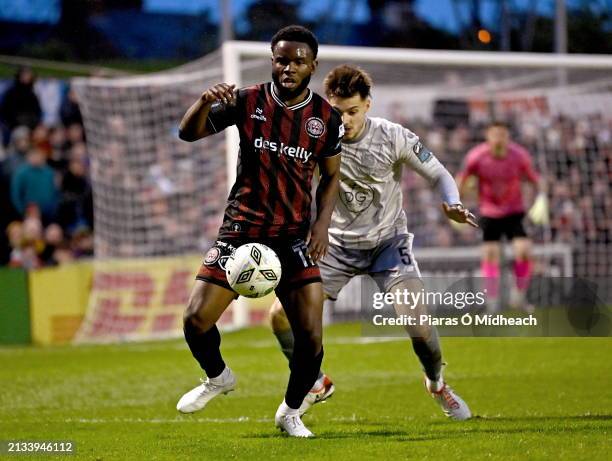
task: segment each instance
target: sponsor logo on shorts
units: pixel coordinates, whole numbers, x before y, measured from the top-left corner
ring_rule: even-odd
[[[230,256],[224,256],[220,258],[218,263],[219,267],[223,270],[226,270],[226,266],[228,259],[229,261]]]

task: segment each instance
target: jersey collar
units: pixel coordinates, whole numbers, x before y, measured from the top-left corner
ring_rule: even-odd
[[[292,106],[287,106],[280,98],[277,94],[277,90],[274,82],[270,82],[270,93],[275,102],[282,107],[286,108],[290,110],[296,110],[306,106],[312,99],[312,91],[308,88],[308,94],[306,98],[301,102]]]

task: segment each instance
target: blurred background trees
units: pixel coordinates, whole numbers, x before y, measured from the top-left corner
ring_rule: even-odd
[[[336,0],[231,0],[190,0],[183,3],[160,0],[38,0],[36,6],[28,11],[19,11],[19,2],[0,0],[0,53],[60,60],[88,62],[109,59],[163,59],[190,60],[219,47],[222,23],[229,29],[229,36],[245,40],[268,40],[277,29],[290,23],[302,23],[314,29],[322,43],[439,49],[463,49],[553,52],[555,48],[555,0],[364,0],[358,1]],[[609,0],[569,0],[565,3],[567,23],[568,53],[612,53],[612,20]],[[436,22],[432,11],[445,8],[445,20]],[[223,11],[230,15],[227,21],[222,21]]]

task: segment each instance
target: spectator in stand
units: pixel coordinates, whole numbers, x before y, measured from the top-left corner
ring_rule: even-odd
[[[76,93],[73,88],[69,88],[61,105],[60,110],[60,114],[61,120],[64,126],[67,127],[74,124],[83,125],[82,115],[81,114]]]
[[[15,127],[23,124],[33,130],[41,121],[42,112],[38,97],[34,91],[35,75],[31,69],[27,67],[20,67],[16,73],[14,82],[5,93],[0,104],[0,119],[4,127],[4,144]]]
[[[21,126],[14,129],[10,136],[10,141],[6,151],[6,156],[0,165],[2,170],[1,172],[4,177],[10,178],[20,166],[26,163],[26,156],[31,147],[31,132],[29,128],[24,126]]]
[[[49,128],[43,124],[38,124],[34,129],[31,136],[31,140],[33,147],[43,152],[45,156],[45,159],[49,158],[52,152],[52,149],[49,138]]]
[[[11,135],[11,141],[6,151],[6,155],[0,162],[0,266],[6,264],[9,260],[10,252],[10,248],[6,233],[4,231],[11,222],[19,218],[19,215],[13,206],[10,197],[10,187],[11,179],[16,169],[26,162],[26,154],[30,147],[30,132],[29,128],[23,126],[15,128]]]
[[[40,210],[43,222],[47,223],[55,221],[59,198],[58,190],[55,181],[55,174],[53,169],[46,164],[46,159],[42,151],[33,147],[27,154],[27,163],[19,167],[15,172],[11,181],[11,199],[14,206],[20,216],[24,216],[27,207],[32,204],[37,205]]]
[[[15,249],[20,247],[23,236],[23,226],[22,222],[18,221],[13,221],[6,227],[5,236],[7,244],[5,249],[6,253],[2,262],[3,265],[7,265],[14,266],[13,257],[14,257],[13,253]]]
[[[53,259],[54,263],[58,265],[62,265],[71,262],[75,260],[75,255],[72,249],[70,244],[64,240],[58,245],[53,254]]]
[[[12,249],[9,265],[12,267],[20,267],[26,269],[34,269],[42,267],[42,261],[39,255],[43,252],[45,245],[43,237],[43,229],[42,224],[39,218],[35,213],[25,219],[22,223],[13,223],[9,226],[11,233],[10,237]]]
[[[70,233],[81,228],[93,229],[93,205],[92,192],[88,173],[87,156],[85,145],[81,143],[73,146],[71,150],[71,156],[67,171],[64,175],[61,186],[61,201],[58,216],[59,223]]]
[[[49,143],[51,148],[51,152],[47,162],[55,171],[62,174],[66,171],[68,164],[68,154],[69,144],[66,138],[66,129],[61,125],[56,125],[51,128],[49,132]]]
[[[72,238],[70,242],[70,246],[72,254],[75,258],[93,257],[94,253],[94,245],[93,234],[90,228],[86,227],[80,227],[72,234]]]
[[[83,126],[79,124],[74,123],[66,127],[66,133],[67,139],[69,146],[72,146],[79,143],[85,142]]]
[[[49,266],[58,265],[59,261],[55,258],[57,249],[63,246],[65,242],[64,239],[64,234],[61,226],[55,223],[51,223],[44,231],[44,248],[40,255],[41,258],[44,265]]]

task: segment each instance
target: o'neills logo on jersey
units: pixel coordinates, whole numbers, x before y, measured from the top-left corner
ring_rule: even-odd
[[[275,152],[279,155],[282,155],[299,160],[303,163],[306,163],[312,155],[312,152],[310,152],[300,146],[296,147],[289,146],[282,143],[266,140],[261,137],[254,140],[254,147],[258,149],[265,149],[271,152]]]

